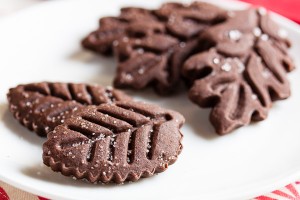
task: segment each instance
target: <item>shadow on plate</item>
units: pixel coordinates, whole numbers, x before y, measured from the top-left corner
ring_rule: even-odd
[[[89,82],[99,84],[104,86],[108,85],[112,85],[112,83],[116,68],[116,63],[113,57],[111,56],[112,57],[107,56],[107,57],[96,54],[83,49],[79,49],[69,56],[69,59],[74,61],[79,62],[86,64],[87,65],[83,67],[99,67],[99,73],[93,74],[91,74],[91,79],[90,77]]]
[[[151,177],[146,178],[142,178],[136,182],[126,182],[123,184],[117,184],[113,183],[105,184],[98,183],[100,184],[94,184],[90,183],[85,180],[76,180],[76,179],[69,176],[65,176],[63,175],[59,172],[55,172],[51,170],[51,168],[43,164],[44,163],[38,164],[37,162],[37,164],[21,169],[21,171],[24,175],[40,180],[50,182],[61,185],[66,185],[85,188],[90,188],[92,187],[97,188],[101,187],[106,188],[113,188],[115,189],[119,187],[128,187],[132,185],[132,184],[141,183],[145,181],[149,181],[149,179],[153,179],[158,178],[156,177],[160,175],[154,175]]]
[[[168,97],[161,97],[154,93],[152,89],[148,89],[140,92],[135,92],[131,91],[127,93],[133,96],[138,100],[144,100],[151,103],[157,104],[166,108],[174,110],[180,113],[184,116],[186,120],[185,125],[190,126],[195,133],[202,138],[208,140],[216,139],[221,136],[217,135],[214,129],[209,121],[209,114],[212,109],[203,109],[192,103],[188,98],[185,89],[183,89],[176,95]],[[183,134],[186,135],[186,133]]]
[[[11,133],[14,134],[20,138],[21,138],[33,144],[34,145],[41,146],[45,140],[45,138],[40,137],[35,134],[35,133],[30,131],[25,127],[20,124],[13,116],[10,112],[7,104],[0,104],[0,111],[1,121],[3,122],[4,126],[10,130],[11,130]]]
[[[179,112],[180,113],[184,116],[186,121],[185,125],[189,126],[193,131],[193,133],[197,134],[199,136],[203,139],[208,140],[218,139],[221,136],[217,135],[210,122],[209,121],[209,117],[210,109],[203,109],[192,103],[188,98],[186,94],[182,94],[179,96],[174,98],[170,98],[164,106]]]

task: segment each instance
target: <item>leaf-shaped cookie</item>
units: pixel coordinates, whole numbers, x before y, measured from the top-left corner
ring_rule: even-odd
[[[163,4],[158,10],[149,10],[138,8],[128,8],[122,9],[119,17],[115,18],[102,18],[99,29],[91,34],[84,40],[83,45],[85,47],[101,53],[106,53],[108,48],[110,53],[113,45],[114,51],[119,63],[117,69],[117,74],[114,80],[114,86],[118,88],[122,88],[143,89],[147,87],[153,87],[158,93],[163,95],[172,93],[179,89],[178,85],[181,83],[181,67],[186,58],[194,52],[196,47],[198,48],[196,36],[206,28],[211,25],[216,24],[228,17],[226,11],[215,6],[201,2],[195,2],[188,5],[177,3],[169,3]],[[104,21],[109,22],[104,24]]]
[[[143,89],[148,86],[153,87],[160,94],[169,94],[176,91],[181,80],[181,68],[184,61],[187,57],[193,53],[198,46],[197,40],[193,39],[208,26],[217,23],[227,17],[226,13],[224,10],[209,4],[196,2],[189,5],[185,5],[178,3],[167,3],[152,13],[157,17],[157,21],[137,21],[133,24],[129,25],[126,30],[127,34],[122,39],[118,40],[115,48],[115,52],[119,62],[117,70],[117,74],[114,81],[114,85],[119,88],[124,88]]]
[[[56,127],[53,131],[48,134],[48,139],[43,146],[43,157],[44,163],[52,168],[52,170],[60,172],[64,175],[69,176],[73,176],[79,179],[86,179],[91,182],[112,182],[121,183],[125,181],[135,181],[143,177],[148,177],[156,173],[166,170],[169,165],[174,163],[182,149],[181,141],[183,137],[179,129],[184,122],[184,118],[178,113],[174,111],[163,109],[157,106],[139,102],[118,102],[111,104],[103,104],[99,106],[88,106],[81,109],[71,118],[67,119],[63,124]]]
[[[122,92],[108,87],[104,87],[97,85],[80,84],[70,83],[59,83],[41,82],[39,83],[33,83],[19,86],[10,89],[7,95],[10,110],[18,121],[29,129],[32,130],[41,136],[46,136],[48,132],[53,130],[58,125],[64,122],[64,120],[72,115],[74,111],[75,111],[83,105],[98,105],[104,103],[114,102],[120,100],[128,100],[132,99]]]
[[[248,124],[252,121],[257,121],[265,119],[269,110],[272,105],[272,101],[285,99],[290,96],[290,87],[286,75],[290,71],[294,69],[294,65],[288,54],[287,50],[290,44],[283,32],[269,17],[262,9],[248,9],[250,10],[232,12],[232,17],[223,23],[207,29],[199,39],[214,46],[207,51],[195,55],[185,62],[183,72],[184,76],[192,82],[194,82],[189,94],[190,99],[201,107],[212,107],[210,119],[216,130],[220,134],[225,134],[230,132],[236,128]]]

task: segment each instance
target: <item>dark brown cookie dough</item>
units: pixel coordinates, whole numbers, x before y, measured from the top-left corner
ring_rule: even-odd
[[[198,45],[197,36],[207,27],[225,20],[228,16],[226,11],[212,5],[201,2],[195,2],[188,5],[177,3],[169,3],[163,4],[158,10],[149,10],[138,8],[123,8],[119,17],[102,18],[100,21],[100,28],[84,39],[83,46],[88,49],[104,54],[111,53],[113,48],[118,61],[117,74],[114,81],[115,87],[122,88],[143,89],[147,87],[152,87],[160,94],[169,94],[178,90],[178,86],[181,81],[181,68],[184,61],[198,48],[203,48]]]
[[[110,103],[121,100],[130,100],[131,98],[120,91],[109,87],[104,87],[97,85],[66,83],[59,83],[41,82],[39,83],[33,83],[24,85],[20,85],[14,88],[10,89],[7,95],[10,110],[18,121],[29,129],[32,130],[41,136],[46,136],[48,132],[53,130],[58,125],[64,122],[65,119],[71,116],[76,110],[84,105],[98,105],[104,103]]]
[[[148,177],[167,169],[168,165],[173,164],[176,160],[182,149],[181,141],[183,137],[179,129],[184,122],[184,118],[178,113],[170,110],[163,109],[157,106],[144,103],[130,101],[132,102],[118,102],[110,104],[103,104],[99,106],[88,106],[80,109],[73,117],[66,120],[63,124],[56,127],[53,131],[48,134],[48,139],[43,146],[43,159],[45,164],[49,166],[55,171],[60,172],[64,175],[69,176],[73,176],[79,179],[87,179],[90,183],[101,182],[107,183],[110,182],[121,183],[125,181],[135,181],[143,177]]]
[[[201,107],[212,107],[210,119],[217,132],[222,135],[228,133],[237,128],[248,124],[252,121],[259,121],[266,118],[273,101],[285,99],[290,96],[290,86],[286,74],[294,69],[294,64],[287,52],[290,44],[285,31],[279,28],[277,24],[271,20],[265,9],[260,8],[241,11],[230,12],[231,17],[221,24],[208,28],[200,37],[200,41],[210,45],[210,49],[195,55],[185,62],[183,70],[183,75],[193,83],[189,93],[190,99]]]

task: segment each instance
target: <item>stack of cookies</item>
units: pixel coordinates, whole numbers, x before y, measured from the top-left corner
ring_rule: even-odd
[[[100,18],[100,27],[88,35],[82,42],[84,48],[103,55],[113,55],[119,60],[114,81],[114,87],[141,90],[152,86],[159,95],[171,95],[179,91],[180,85],[185,84],[191,101],[204,108],[211,107],[210,121],[218,134],[223,135],[231,132],[237,128],[248,124],[253,121],[265,120],[274,101],[288,98],[291,94],[287,73],[294,69],[294,64],[287,51],[291,45],[286,32],[277,25],[264,8],[253,8],[237,11],[229,11],[207,3],[195,2],[188,5],[177,3],[167,3],[155,10],[129,7],[122,8],[120,16]],[[20,85],[11,89],[8,94],[9,107],[15,118],[28,129],[47,139],[43,146],[43,162],[54,171],[60,172],[64,175],[87,180],[92,183],[103,182],[101,183],[132,181],[166,170],[168,166],[175,162],[182,149],[181,141],[183,136],[180,130],[184,122],[183,116],[177,112],[141,102],[136,101],[118,89],[96,85],[42,82]]]

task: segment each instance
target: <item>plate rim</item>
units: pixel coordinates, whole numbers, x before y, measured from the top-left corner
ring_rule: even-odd
[[[295,170],[284,175],[284,177],[274,177],[280,180],[272,180],[275,182],[267,184],[259,189],[259,191],[243,193],[237,193],[233,195],[229,198],[223,198],[226,199],[247,199],[259,196],[259,195],[266,194],[276,189],[278,189],[295,181],[300,178],[300,165],[299,169]],[[1,173],[0,174],[0,180],[14,187],[19,189],[42,197],[46,197],[52,199],[68,199],[66,200],[73,199],[65,196],[61,196],[47,192],[21,182],[16,181],[12,178],[8,178]],[[61,0],[62,1],[46,1],[35,4],[21,10],[9,14],[5,16],[0,18],[0,26],[5,23],[9,23],[10,19],[24,15],[27,13],[37,9],[43,9],[43,8],[53,4],[63,4],[67,2],[71,2],[75,0]],[[292,31],[296,32],[300,36],[300,26],[295,22],[279,14],[270,11],[271,15],[273,16],[278,23],[283,24]],[[220,6],[226,2],[230,2],[242,6],[249,6],[249,3],[242,2],[235,0],[227,0],[221,2],[217,0],[197,0],[212,3]],[[219,198],[220,196],[218,195],[212,198]],[[85,1],[83,0],[76,0],[77,1]],[[183,2],[178,0],[174,1]],[[96,1],[92,0],[91,2]],[[187,1],[193,1],[189,0]]]

